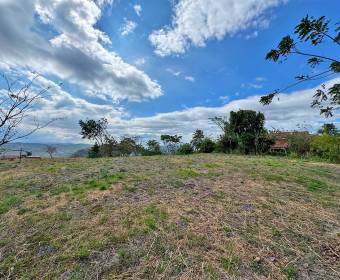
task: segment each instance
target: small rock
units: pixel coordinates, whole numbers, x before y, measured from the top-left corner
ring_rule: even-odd
[[[261,260],[261,258],[259,257],[257,257],[253,260],[256,262],[260,262]]]
[[[273,256],[268,258],[270,262],[275,262],[276,260],[277,259]]]
[[[309,264],[308,263],[304,263],[303,266],[306,270],[309,266]]]
[[[251,204],[244,204],[242,207],[243,210],[248,211],[254,211],[255,210],[255,206]]]
[[[68,270],[66,271],[65,272],[61,274],[60,279],[63,280],[67,280],[71,279],[72,275],[71,271]]]
[[[47,244],[43,244],[39,246],[38,251],[38,256],[43,256],[54,252],[55,251],[54,247],[50,246],[52,245]]]

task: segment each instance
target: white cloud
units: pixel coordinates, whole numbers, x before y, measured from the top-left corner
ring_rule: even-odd
[[[165,70],[171,74],[176,77],[180,77],[187,81],[194,83],[195,81],[195,77],[188,75],[184,75],[181,71],[177,71],[171,68],[168,68]]]
[[[0,1],[0,60],[10,66],[33,69],[42,73],[55,76],[78,86],[86,93],[90,95],[104,96],[114,100],[128,99],[132,101],[140,101],[147,98],[156,98],[163,94],[159,84],[137,68],[124,62],[115,52],[109,50],[104,46],[111,43],[109,37],[103,32],[96,28],[96,24],[101,16],[101,7],[106,4],[111,4],[112,0],[99,0],[95,1],[81,0],[23,0],[9,1]],[[46,27],[40,30],[41,22],[54,31],[49,33],[50,41],[46,35]]]
[[[287,2],[287,0],[194,0],[178,0],[174,7],[174,13],[171,26],[167,26],[159,30],[153,32],[149,37],[150,41],[155,47],[155,53],[161,56],[165,56],[173,54],[182,54],[186,52],[191,45],[203,47],[208,40],[215,39],[222,40],[227,34],[233,35],[250,27],[255,27],[262,28],[268,26],[269,21],[264,14],[268,9],[278,6],[279,4]]]
[[[186,80],[193,83],[194,81],[195,83],[195,78],[191,76],[186,76],[184,77],[185,79]]]
[[[181,75],[181,72],[179,71],[174,70],[171,68],[167,68],[166,71],[177,77]]]
[[[258,37],[259,33],[256,29],[255,31],[251,33],[246,35],[245,38],[246,39],[248,40],[254,38]]]
[[[135,12],[138,16],[141,16],[142,8],[143,7],[139,4],[135,4],[133,7],[133,8]]]
[[[130,34],[134,32],[138,25],[136,22],[128,20],[125,17],[124,22],[124,24],[122,28],[121,29],[121,35],[125,36]]]
[[[136,59],[134,63],[136,66],[141,66],[145,64],[147,60],[145,59],[147,58],[142,57],[137,59]]]
[[[242,83],[241,86],[242,88],[253,89],[259,89],[263,88],[263,85],[262,84],[250,83]]]
[[[255,81],[260,82],[264,82],[268,80],[264,77],[257,77],[256,76]]]
[[[207,135],[215,136],[221,132],[208,119],[215,116],[228,116],[231,110],[248,109],[264,112],[266,119],[266,127],[270,129],[273,128],[289,130],[297,129],[297,125],[305,124],[315,131],[320,127],[323,122],[335,122],[340,116],[338,111],[333,118],[327,120],[320,114],[318,109],[311,109],[310,104],[316,88],[297,91],[290,94],[280,94],[280,100],[275,99],[271,105],[267,106],[262,106],[259,102],[260,96],[254,96],[243,99],[234,100],[220,107],[208,107],[200,106],[167,113],[161,113],[148,117],[131,118],[122,108],[117,108],[113,111],[111,106],[103,105],[97,105],[78,98],[75,98],[58,88],[58,90],[51,100],[45,101],[41,106],[34,114],[42,118],[50,118],[56,116],[65,116],[68,118],[60,122],[52,125],[44,130],[39,132],[35,137],[42,139],[52,136],[58,138],[54,141],[73,142],[80,142],[78,120],[88,117],[95,118],[105,117],[109,120],[110,126],[110,132],[116,137],[124,135],[134,135],[159,138],[160,134],[180,134],[184,136],[184,141],[188,141],[193,131],[197,128],[203,129]],[[340,83],[340,78],[325,83],[328,86],[336,82]],[[225,96],[220,99],[227,99]]]

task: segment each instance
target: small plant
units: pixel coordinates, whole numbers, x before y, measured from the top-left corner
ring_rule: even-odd
[[[288,266],[286,267],[282,270],[285,275],[286,275],[288,279],[298,279],[298,272],[296,268],[292,266]]]

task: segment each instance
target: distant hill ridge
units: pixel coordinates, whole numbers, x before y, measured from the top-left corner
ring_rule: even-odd
[[[25,152],[31,152],[33,156],[50,157],[46,151],[46,147],[47,145],[51,146],[56,147],[57,151],[54,155],[56,157],[69,157],[71,156],[80,150],[86,150],[92,145],[86,144],[60,143],[24,143],[19,142],[15,143],[10,143],[5,145],[1,147],[0,151],[0,153],[10,155],[18,155],[21,148]],[[4,152],[1,151],[4,148]]]

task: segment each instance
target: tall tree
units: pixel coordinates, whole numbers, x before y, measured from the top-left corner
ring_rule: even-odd
[[[47,145],[46,147],[46,151],[49,155],[51,159],[53,159],[53,155],[57,152],[57,148],[55,146]]]
[[[167,149],[167,152],[173,154],[175,153],[178,148],[178,146],[182,138],[182,136],[174,135],[161,135],[161,142],[162,140],[164,145]]]
[[[259,152],[258,151],[259,141],[261,134],[265,131],[264,126],[265,117],[263,113],[250,110],[240,110],[236,112],[232,111],[231,110],[228,129],[236,134],[239,143],[244,152],[247,153],[252,150],[253,146],[255,149],[255,153]]]
[[[309,17],[307,14],[295,28],[296,41],[291,35],[283,37],[277,48],[273,49],[266,55],[266,59],[276,62],[282,62],[292,55],[298,55],[306,58],[309,65],[313,68],[321,68],[313,73],[303,74],[296,76],[296,82],[282,89],[279,89],[265,96],[261,97],[260,102],[265,105],[270,104],[275,96],[284,91],[306,81],[328,78],[340,73],[340,22],[335,24],[334,31],[330,31],[330,21],[323,16],[319,18]],[[315,93],[311,105],[320,109],[320,113],[327,117],[332,116],[334,111],[339,109],[340,101],[340,84],[336,83],[327,88],[324,84]],[[300,45],[304,43],[310,43],[313,48],[323,43],[329,43],[334,49],[328,54],[323,54],[306,51],[302,49]]]
[[[109,138],[110,140],[110,136],[107,131],[107,127],[108,123],[107,119],[103,118],[101,118],[101,119],[97,121],[92,119],[84,121],[80,120],[79,123],[81,130],[80,134],[81,134],[83,139],[86,139],[93,140],[100,146],[106,143]]]
[[[156,140],[149,140],[147,143],[147,150],[152,154],[161,154],[161,150],[159,142]]]
[[[23,77],[21,78],[10,79],[6,74],[2,74],[1,77],[3,81],[4,88],[0,90],[0,147],[6,144],[26,137],[45,127],[55,120],[49,121],[43,124],[36,119],[33,119],[34,123],[33,126],[25,125],[23,123],[32,117],[32,110],[42,98],[44,98],[50,87],[39,89],[35,82],[39,76],[37,73],[30,81]]]
[[[338,131],[336,127],[333,123],[325,123],[321,128],[318,132],[322,134],[332,135],[336,135],[338,132]]]
[[[200,148],[200,146],[204,138],[205,138],[203,130],[197,129],[193,134],[192,138],[191,143],[195,150],[198,151]]]

